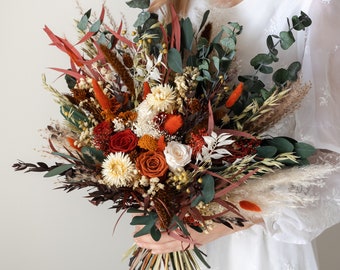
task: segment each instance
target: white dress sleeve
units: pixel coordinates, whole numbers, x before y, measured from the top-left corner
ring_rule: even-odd
[[[312,89],[304,100],[300,110],[295,113],[296,125],[294,137],[302,141],[308,142],[321,149],[327,149],[334,152],[319,159],[330,159],[333,164],[339,164],[340,160],[336,152],[340,154],[340,78],[339,74],[340,68],[340,36],[338,30],[340,23],[340,1],[334,0],[323,1],[314,0],[307,14],[312,18],[313,23],[308,31],[302,62],[302,74],[303,80],[312,82]],[[288,208],[284,209],[278,214],[265,218],[266,228],[270,235],[279,240],[294,243],[305,243],[312,240],[325,230],[340,221],[340,172],[335,172],[324,180],[325,184],[322,188],[316,187],[308,191],[313,193],[319,198],[316,202],[307,208],[295,209]]]

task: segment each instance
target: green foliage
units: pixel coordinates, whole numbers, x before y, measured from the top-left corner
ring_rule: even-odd
[[[258,54],[251,59],[250,63],[256,72],[252,75],[239,76],[239,81],[244,82],[245,87],[242,96],[233,107],[232,109],[237,115],[241,112],[250,104],[255,100],[259,105],[263,104],[265,100],[271,96],[273,88],[266,89],[265,85],[259,78],[258,73],[266,74],[267,75],[272,74],[272,79],[275,85],[279,90],[282,89],[290,82],[296,81],[298,78],[298,73],[301,69],[301,64],[298,62],[292,62],[287,69],[283,68],[278,68],[275,72],[272,66],[274,63],[279,61],[278,54],[279,54],[278,45],[284,50],[289,49],[295,42],[294,31],[300,31],[304,30],[310,25],[312,21],[305,13],[301,12],[301,16],[293,16],[291,20],[287,19],[288,30],[279,32],[279,35],[268,35],[266,42],[268,52]],[[268,91],[268,95],[264,93]]]
[[[181,29],[182,27],[181,35],[182,45],[184,49],[188,50],[192,50],[193,41],[194,37],[194,32],[191,20],[188,18],[184,19],[182,19],[180,23],[181,23]]]
[[[104,161],[105,157],[102,151],[98,149],[92,147],[88,147],[86,146],[81,148],[81,152],[83,156],[86,163],[90,165],[93,165],[102,163]]]
[[[61,175],[76,165],[74,164],[61,164],[61,165],[51,170],[43,176],[46,177],[51,177]]]
[[[182,58],[179,52],[175,48],[171,48],[168,53],[168,62],[169,68],[170,68],[174,71],[178,73],[180,73],[183,71],[182,66]]]
[[[137,19],[133,25],[135,27],[143,26],[142,25],[150,18],[151,14],[148,12],[143,12],[145,11],[141,12],[138,16]]]
[[[132,0],[125,3],[130,7],[133,8],[147,9],[150,5],[150,0]]]
[[[193,207],[197,205],[201,201],[207,204],[208,203],[212,201],[215,195],[215,182],[214,177],[208,174],[206,174],[202,176],[202,185],[201,183],[202,188],[201,193],[192,201],[191,206]]]
[[[89,126],[91,126],[91,124],[89,121],[88,117],[82,112],[73,106],[66,105],[62,105],[60,108],[60,112],[69,123],[70,123],[79,130],[82,130],[81,125],[84,125],[85,123]]]
[[[95,33],[99,31],[100,29],[100,25],[101,27],[102,22],[99,18],[95,23],[92,24],[89,30],[89,32]]]
[[[272,158],[276,155],[277,151],[277,148],[275,146],[265,145],[266,146],[261,146],[256,149],[257,153],[257,156],[265,158]]]
[[[302,159],[306,159],[314,154],[316,150],[313,146],[306,143],[300,142],[296,142],[294,146],[294,149],[297,155],[301,157]]]
[[[79,159],[69,155],[63,153],[57,152],[53,152],[50,154],[62,157],[66,159],[72,160],[75,161],[80,161]]]
[[[159,240],[161,236],[161,231],[157,228],[156,223],[156,222],[158,218],[156,213],[154,212],[150,212],[145,215],[141,216],[135,216],[133,217],[131,223],[130,221],[130,225],[144,225],[142,229],[135,233],[134,237],[144,236],[142,235],[150,234],[155,241]]]
[[[210,268],[210,266],[207,262],[203,256],[204,253],[203,253],[195,246],[193,250],[195,254],[204,265],[208,268]]]
[[[77,82],[76,78],[73,77],[67,74],[65,76],[65,80],[67,84],[69,89],[74,89],[75,86]]]
[[[299,142],[291,138],[287,137],[274,137],[274,138],[263,140],[262,145],[256,148],[257,153],[257,157],[264,158],[274,158],[278,155],[288,153],[292,153],[299,159],[295,162],[289,159],[284,160],[280,160],[281,163],[287,165],[304,165],[309,164],[308,158],[315,153],[315,148],[307,143]]]
[[[79,21],[77,25],[78,29],[82,30],[80,31],[85,31],[87,28],[89,21],[89,19],[91,15],[91,9],[89,9],[82,17],[80,21]]]

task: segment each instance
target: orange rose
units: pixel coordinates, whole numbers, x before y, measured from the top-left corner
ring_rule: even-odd
[[[168,166],[165,159],[164,155],[160,152],[149,151],[144,153],[143,153],[137,157],[136,162],[136,166],[139,171],[141,174],[150,178],[158,177],[159,178],[165,175],[168,169]]]

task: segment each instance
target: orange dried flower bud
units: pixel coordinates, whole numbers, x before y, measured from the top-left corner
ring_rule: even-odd
[[[164,129],[171,135],[172,135],[178,131],[182,126],[183,124],[183,120],[181,115],[169,115],[166,120],[164,124]]]
[[[246,200],[243,200],[239,202],[240,207],[246,210],[256,212],[260,212],[262,211],[260,207],[254,203]]]
[[[103,110],[110,110],[111,104],[110,100],[109,99],[105,94],[102,89],[99,85],[97,81],[94,79],[92,79],[92,82],[94,94],[96,99]]]
[[[75,140],[74,139],[70,137],[66,137],[66,139],[71,147],[79,151],[80,149],[77,145],[76,147]]]
[[[225,104],[227,108],[231,108],[237,101],[240,97],[243,91],[244,85],[243,81],[242,83],[241,81],[233,91],[227,100]]]
[[[158,146],[157,151],[162,151],[160,152],[164,151],[164,150],[166,146],[165,137],[164,135],[160,137],[158,141]]]

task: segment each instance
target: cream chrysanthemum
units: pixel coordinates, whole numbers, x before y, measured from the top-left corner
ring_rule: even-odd
[[[102,164],[102,170],[103,178],[100,182],[109,186],[121,187],[124,186],[133,186],[133,181],[137,174],[137,171],[134,165],[131,161],[129,157],[123,153],[118,152],[109,154]]]
[[[158,85],[151,88],[151,93],[147,94],[146,100],[148,104],[153,111],[162,112],[167,112],[171,113],[173,111],[176,99],[176,97],[172,88],[168,85]]]

